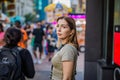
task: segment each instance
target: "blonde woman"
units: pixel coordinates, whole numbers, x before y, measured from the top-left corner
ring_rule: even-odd
[[[59,17],[57,20],[57,24],[56,28],[58,40],[58,42],[57,46],[59,50],[57,52],[52,59],[52,63],[53,67],[51,73],[52,71],[51,76],[51,80],[75,80],[76,68],[77,63],[77,59],[79,48],[77,40],[76,27],[74,19],[73,19],[69,17]]]

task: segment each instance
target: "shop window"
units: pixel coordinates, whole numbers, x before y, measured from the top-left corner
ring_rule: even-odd
[[[114,13],[114,33],[113,46],[113,60],[116,65],[120,66],[120,0],[115,0],[115,4]]]

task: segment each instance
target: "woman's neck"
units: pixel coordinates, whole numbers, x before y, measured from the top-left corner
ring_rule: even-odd
[[[62,45],[63,44],[66,44],[68,42],[65,40],[61,40]]]

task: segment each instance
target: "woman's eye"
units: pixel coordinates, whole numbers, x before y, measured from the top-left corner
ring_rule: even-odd
[[[63,28],[66,28],[64,25]]]
[[[62,25],[62,28],[66,28],[66,26]]]

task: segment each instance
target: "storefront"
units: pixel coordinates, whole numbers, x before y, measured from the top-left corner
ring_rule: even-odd
[[[115,44],[117,39],[118,40],[120,36],[118,34],[116,38],[115,32],[119,34],[120,26],[120,0],[87,0],[86,9],[86,27],[85,48],[85,69],[84,80],[114,80],[114,71],[117,65],[118,68],[120,64],[120,53],[115,49],[119,48],[118,46],[120,46],[119,43],[118,42],[116,46]],[[120,40],[118,41],[119,42]],[[116,47],[117,45],[117,48]],[[119,53],[116,53],[117,52]]]

